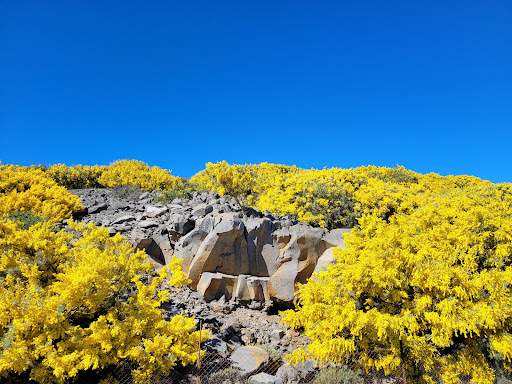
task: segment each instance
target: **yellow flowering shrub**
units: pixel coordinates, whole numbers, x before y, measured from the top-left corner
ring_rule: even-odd
[[[261,211],[267,211],[280,215],[294,215],[298,220],[308,222],[312,224],[330,228],[355,225],[359,214],[357,201],[354,195],[359,188],[370,180],[374,180],[398,186],[418,182],[419,175],[402,167],[394,168],[387,168],[370,166],[351,169],[332,168],[328,169],[301,169],[296,167],[264,163],[256,165],[230,165],[224,161],[216,164],[208,163],[206,169],[193,176],[191,180],[204,188],[210,189],[222,194],[230,194]]]
[[[0,381],[17,382],[61,383],[90,378],[93,371],[98,378],[107,375],[117,363],[128,362],[133,368],[133,378],[136,383],[147,383],[159,375],[167,374],[176,364],[191,364],[197,359],[199,344],[209,336],[206,332],[198,333],[194,319],[178,315],[165,321],[160,305],[169,299],[169,291],[162,287],[181,285],[188,282],[178,259],[174,259],[155,276],[145,253],[134,249],[130,243],[119,235],[110,236],[107,228],[69,222],[70,230],[55,231],[55,224],[71,216],[71,212],[81,209],[80,200],[54,181],[43,169],[32,167],[0,166]]]
[[[37,168],[23,167],[6,165],[0,167],[0,216],[15,212],[29,212],[44,217],[53,223],[60,221],[65,218],[70,216],[73,212],[78,211],[82,208],[80,200],[77,196],[71,194],[64,188],[48,177],[43,170]]]
[[[150,278],[151,266],[144,252],[135,250],[130,243],[118,235],[111,237],[106,228],[71,223],[74,233],[54,232],[48,223],[38,223],[25,230],[10,221],[1,220],[0,228],[0,378],[27,377],[39,383],[64,382],[88,371],[108,368],[126,360],[135,367],[134,374],[137,383],[146,383],[156,374],[166,374],[178,363],[188,364],[195,361],[200,338],[194,319],[176,315],[169,321],[164,320],[160,304],[169,298],[169,292],[160,288],[165,279],[176,286],[187,281],[178,261],[173,261],[169,268],[163,268],[156,277]],[[202,338],[208,336],[203,332]]]
[[[344,237],[348,248],[336,251],[336,264],[316,275],[298,290],[299,309],[285,312],[284,321],[294,328],[302,329],[311,342],[308,346],[297,350],[288,357],[294,362],[312,358],[319,363],[352,361],[364,368],[402,376],[416,382],[455,384],[469,378],[471,383],[490,384],[495,380],[494,365],[512,371],[512,199],[504,197],[503,188],[474,178],[425,175],[418,182],[399,186],[376,180],[370,181],[355,194],[364,212],[357,227]]]
[[[49,176],[60,185],[69,189],[88,188],[96,188],[101,186],[98,180],[106,168],[105,166],[84,166],[80,165],[72,166],[67,166],[63,164],[56,164],[49,167],[46,172]]]
[[[155,166],[151,167],[140,161],[134,160],[119,160],[108,166],[104,170],[98,180],[100,184],[106,187],[111,187],[128,186],[140,188],[146,190],[161,190],[172,189],[181,183],[182,179],[173,175],[168,171]]]

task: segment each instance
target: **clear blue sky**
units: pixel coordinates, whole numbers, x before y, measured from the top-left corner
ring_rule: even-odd
[[[226,160],[239,163],[268,161],[309,167],[375,165],[393,166],[399,164],[421,172],[435,171],[444,174],[472,174],[496,181],[512,181],[512,2],[508,0],[300,1],[259,0],[255,1],[148,1],[0,0],[0,162],[26,164],[38,163],[100,164],[121,158],[134,158],[172,169],[176,175],[190,176],[208,161]]]

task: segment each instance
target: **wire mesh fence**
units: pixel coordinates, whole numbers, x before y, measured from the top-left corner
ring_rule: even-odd
[[[272,356],[267,359],[256,356],[251,353],[238,353],[235,359],[231,356],[225,356],[214,352],[210,352],[203,355],[199,361],[194,365],[175,370],[170,374],[153,378],[150,384],[251,384],[271,383],[280,384],[292,383],[287,379],[291,373],[286,371],[287,366],[294,372],[293,383],[311,383],[314,379],[317,372],[286,365],[279,356]],[[112,369],[111,376],[114,382],[120,384],[133,384],[132,367],[128,364],[122,364]]]
[[[266,359],[251,352],[232,354],[227,356],[214,352],[208,352],[194,365],[174,370],[171,374],[154,378],[147,384],[309,384],[401,384],[406,382],[399,378],[387,377],[381,375],[364,373],[350,365],[333,366],[320,368],[314,366],[310,363],[294,366],[289,365],[284,362],[281,356],[273,355]],[[127,364],[116,367],[112,372],[112,377],[117,384],[134,384],[131,372],[131,367]]]

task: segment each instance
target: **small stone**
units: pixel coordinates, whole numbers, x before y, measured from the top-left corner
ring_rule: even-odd
[[[200,204],[198,204],[192,211],[192,215],[196,217],[203,217],[212,212],[213,211],[213,207],[211,205],[204,203]]]
[[[217,338],[213,338],[204,343],[204,345],[207,349],[212,350],[218,353],[223,356],[226,356],[228,352],[228,348],[227,343]]]
[[[123,215],[111,222],[112,225],[119,224],[132,221],[135,221],[135,217],[132,215]]]
[[[168,212],[168,208],[166,207],[146,206],[145,216],[153,218],[158,217]]]
[[[97,213],[101,211],[106,210],[108,207],[106,203],[99,203],[88,208],[87,210],[88,214],[92,214]]]
[[[158,226],[158,222],[155,222],[157,221],[146,219],[148,220],[141,220],[141,221],[137,223],[137,226],[141,228],[147,228],[156,227]]]
[[[275,376],[271,375],[267,373],[262,372],[252,376],[248,379],[248,383],[251,384],[283,384],[283,381],[279,378]]]

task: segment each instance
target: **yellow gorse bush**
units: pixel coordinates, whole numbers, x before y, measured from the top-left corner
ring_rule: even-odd
[[[134,160],[119,160],[105,168],[98,180],[100,184],[106,187],[113,187],[128,186],[140,188],[146,190],[165,190],[174,188],[182,183],[182,179],[173,175],[168,171],[155,166],[151,167],[140,161]]]
[[[56,231],[54,225],[81,207],[78,198],[59,186],[42,169],[10,166],[1,166],[0,174],[0,380],[17,378],[25,382],[32,380],[42,383],[63,383],[92,371],[110,368],[121,362],[129,362],[134,368],[134,380],[138,383],[148,383],[158,375],[167,373],[177,364],[191,364],[197,359],[198,345],[208,337],[207,332],[198,333],[194,319],[178,315],[165,321],[160,305],[169,298],[169,293],[162,285],[180,285],[188,282],[179,261],[174,259],[154,277],[145,252],[134,249],[130,243],[119,235],[111,236],[106,228],[70,222],[70,231]],[[45,216],[46,221],[34,223],[26,227],[10,219],[9,214],[20,211]]]
[[[358,227],[344,237],[348,248],[338,251],[336,264],[315,276],[298,290],[299,309],[285,313],[284,321],[293,327],[303,329],[312,342],[308,346],[296,351],[289,357],[292,362],[313,359],[320,363],[351,359],[366,369],[373,369],[427,383],[462,383],[465,376],[474,383],[491,384],[495,379],[493,365],[502,365],[505,370],[512,370],[512,199],[503,195],[499,186],[473,178],[424,175],[417,183],[399,187],[376,181],[369,182],[356,193],[364,212]]]
[[[105,166],[84,166],[80,165],[72,166],[67,166],[63,164],[56,164],[49,167],[46,172],[50,177],[60,185],[69,189],[88,188],[93,188],[100,187],[99,179],[100,177],[107,167]]]
[[[371,180],[375,180],[398,186],[418,182],[419,175],[402,167],[394,168],[386,168],[370,166],[352,169],[333,168],[320,170],[316,169],[301,169],[296,167],[264,163],[256,165],[230,165],[224,161],[216,164],[208,163],[205,169],[192,177],[193,182],[205,188],[213,190],[221,194],[229,194],[237,197],[246,204],[253,206],[262,211],[267,211],[280,215],[294,215],[298,220],[329,228],[355,225],[359,211],[364,208],[357,201],[355,194],[360,188]]]
[[[37,215],[43,216],[51,222],[55,223],[71,215],[74,211],[78,211],[82,208],[80,200],[77,196],[70,194],[64,187],[60,186],[46,175],[41,169],[28,167],[22,167],[6,165],[7,166],[0,166],[0,216],[15,212],[30,212]]]

